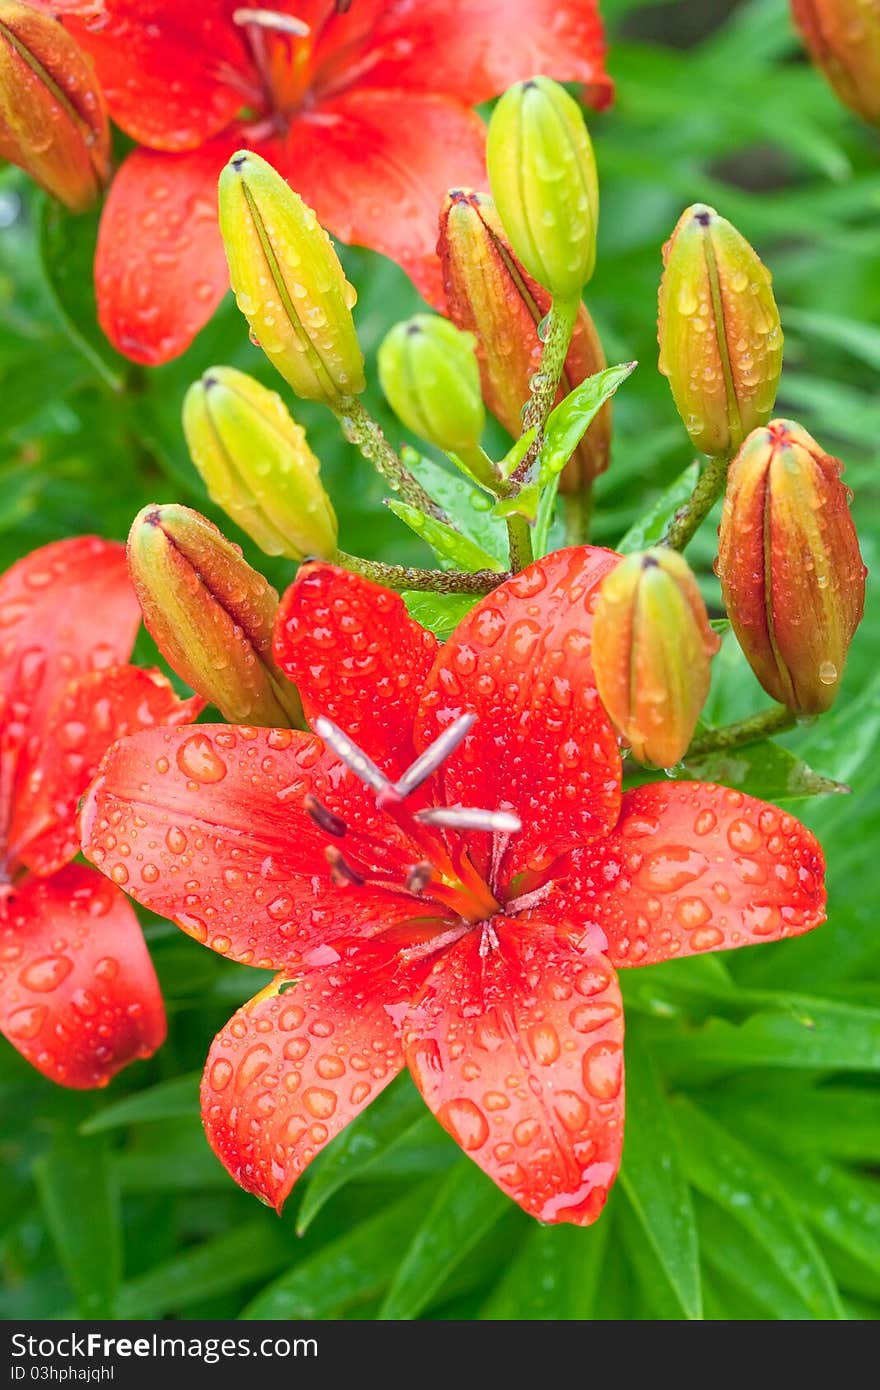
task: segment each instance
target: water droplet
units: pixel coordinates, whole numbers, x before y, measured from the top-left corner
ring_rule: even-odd
[[[595,1044],[584,1056],[582,1066],[584,1083],[588,1091],[598,1099],[607,1101],[615,1098],[621,1089],[623,1055],[619,1043],[605,1041]]]
[[[205,734],[195,734],[186,740],[177,751],[177,762],[180,769],[189,779],[204,784],[211,784],[219,782],[226,776],[227,769],[226,765],[216,752],[210,739]]]
[[[448,1101],[437,1110],[437,1118],[464,1150],[473,1151],[480,1148],[486,1141],[489,1135],[489,1127],[485,1116],[475,1103],[467,1098],[459,1098]]]
[[[23,985],[36,992],[50,992],[57,988],[73,970],[73,962],[66,956],[46,956],[33,961],[21,971],[20,978]]]

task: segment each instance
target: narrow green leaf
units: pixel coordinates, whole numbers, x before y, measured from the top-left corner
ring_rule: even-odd
[[[402,451],[402,457],[428,492],[466,536],[491,554],[504,566],[507,561],[507,543],[506,528],[490,515],[495,499],[469,478],[453,472],[406,445]]]
[[[588,1320],[594,1317],[597,1291],[602,1277],[611,1222],[604,1217],[587,1229],[566,1225],[529,1228],[519,1250],[479,1313],[480,1320]]]
[[[291,1235],[279,1222],[265,1217],[240,1224],[233,1230],[159,1264],[145,1274],[124,1284],[119,1293],[117,1316],[121,1319],[151,1319],[164,1317],[205,1299],[236,1289],[271,1275],[291,1258]]]
[[[715,1090],[705,1098],[711,1113],[735,1132],[745,1123],[760,1128],[764,1137],[779,1134],[790,1151],[817,1153],[858,1162],[875,1163],[880,1150],[880,1095],[874,1089],[820,1085],[806,1085],[784,1073],[770,1072],[766,1082],[754,1074],[748,1074],[722,1091]]]
[[[708,1268],[734,1284],[735,1288],[750,1301],[754,1300],[776,1320],[812,1320],[814,1315],[811,1309],[793,1288],[776,1263],[767,1259],[766,1250],[733,1215],[720,1206],[697,1193],[695,1201],[703,1257]],[[732,1316],[728,1305],[727,1318]]]
[[[404,1320],[416,1318],[443,1282],[487,1231],[509,1210],[510,1200],[470,1160],[462,1159],[446,1177],[404,1255],[378,1315],[381,1320]]]
[[[53,199],[47,197],[43,203],[40,225],[40,253],[46,282],[61,320],[72,342],[107,385],[116,392],[123,390],[126,372],[126,362],[111,346],[98,323],[94,288],[93,263],[100,210],[75,216]]]
[[[702,1319],[698,1237],[693,1207],[669,1113],[669,1106],[650,1053],[636,1028],[628,1030],[626,1042],[627,1125],[623,1164],[619,1179],[684,1313],[690,1319]]]
[[[740,991],[740,1006],[757,1010],[740,1025],[716,1017],[688,1037],[659,1037],[656,1044],[658,1055],[680,1064],[688,1076],[703,1076],[720,1067],[773,1067],[880,1071],[880,1011],[802,995],[749,991]]]
[[[297,1217],[297,1234],[302,1235],[328,1200],[349,1181],[358,1177],[401,1138],[404,1132],[425,1118],[424,1102],[406,1078],[401,1078],[385,1091],[343,1130],[321,1156],[306,1189]]]
[[[800,799],[821,795],[850,793],[849,786],[818,774],[801,759],[771,739],[728,751],[718,751],[687,759],[675,772],[680,779],[719,783],[746,791],[751,795],[767,800]]]
[[[57,1136],[48,1152],[34,1164],[36,1182],[46,1220],[81,1315],[87,1318],[111,1318],[117,1316],[116,1303],[121,1273],[121,1239],[119,1202],[106,1139],[79,1137],[68,1132]]]
[[[622,382],[630,376],[637,365],[635,361],[605,369],[585,380],[565,397],[549,414],[539,455],[539,477],[541,485],[545,486],[558,477],[602,406],[612,397]]]
[[[128,1096],[96,1113],[82,1124],[80,1133],[88,1135],[132,1124],[198,1114],[200,1073],[194,1072],[185,1076],[163,1082],[133,1095]]]
[[[477,595],[461,594],[445,594],[412,591],[403,593],[403,598],[410,616],[434,633],[440,640],[446,640],[461,620],[479,600]]]
[[[460,569],[471,571],[487,569],[501,572],[504,568],[503,564],[472,540],[449,525],[396,498],[386,499],[386,506],[428,544],[442,560],[450,561]]]
[[[404,1198],[307,1257],[257,1294],[240,1315],[245,1320],[323,1319],[336,1317],[352,1305],[376,1296],[389,1282],[412,1230],[425,1206],[428,1191],[421,1185],[409,1191]]]
[[[782,312],[786,328],[800,334],[810,341],[820,340],[845,350],[861,360],[874,370],[880,370],[880,329],[873,325],[853,319],[820,311],[788,307]]]
[[[789,1136],[780,1130],[777,1137],[786,1144],[786,1153],[768,1152],[765,1160],[778,1181],[784,1185],[788,1197],[811,1227],[874,1272],[880,1270],[880,1184],[877,1180],[850,1173],[845,1168],[814,1153],[796,1153],[788,1141]]]
[[[845,1319],[838,1290],[815,1243],[786,1194],[752,1152],[683,1097],[671,1105],[686,1175],[695,1188],[720,1206],[749,1232],[817,1319]]]
[[[626,554],[646,549],[657,543],[665,533],[676,512],[692,494],[700,472],[699,462],[695,460],[686,467],[661,495],[646,514],[631,526],[615,548],[622,553]]]

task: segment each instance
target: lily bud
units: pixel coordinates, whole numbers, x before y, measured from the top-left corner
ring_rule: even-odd
[[[711,627],[696,580],[683,557],[673,550],[657,548],[626,557],[603,581],[594,617],[592,659],[597,688],[604,707],[638,761],[660,767],[672,767],[686,754],[710,685],[710,661],[721,642]]]
[[[255,153],[245,150],[235,153],[219,177],[219,221],[236,300],[261,348],[298,396],[338,406],[340,398],[357,394],[365,388],[364,365],[351,313],[358,295],[347,280],[329,237],[311,210],[272,166]]]
[[[457,328],[450,321],[435,315],[420,314],[392,328],[379,347],[378,362],[380,382],[389,404],[405,426],[423,439],[446,451],[465,456],[478,448],[485,422],[485,416],[473,335]]]
[[[59,22],[30,5],[13,0],[0,0],[0,157],[22,168],[41,186],[75,212],[81,212],[94,203],[110,176],[110,138],[106,104],[91,61]]]
[[[841,101],[868,122],[880,124],[880,10],[876,3],[867,3],[863,0],[790,0],[793,16],[814,61],[821,70]]]
[[[183,404],[183,426],[191,457],[206,483],[210,497],[268,554],[300,560],[307,556],[330,558],[336,551],[337,523],[332,505],[320,481],[318,460],[309,447],[304,430],[293,420],[279,396],[249,376],[230,367],[214,367],[190,387]]]
[[[659,370],[668,377],[676,407],[697,450],[712,456],[731,456],[749,432],[769,419],[774,405],[782,363],[783,337],[768,270],[738,231],[711,208],[697,203],[685,211],[663,249],[664,269],[660,285],[658,331],[660,349]]]
[[[539,370],[543,347],[538,328],[551,306],[551,294],[527,272],[513,251],[492,198],[487,194],[455,189],[447,196],[441,213],[438,249],[441,258],[448,312],[454,324],[474,335],[484,400],[492,412],[514,438],[521,433],[523,408],[529,399],[529,379]],[[560,477],[562,491],[574,491],[584,487],[608,467],[611,432],[611,401],[598,414]],[[586,306],[580,305],[557,397],[557,402],[588,377],[604,369],[607,364],[598,334]]]
[[[302,711],[297,690],[277,668],[271,657],[273,624],[279,601],[278,593],[244,561],[240,548],[230,543],[214,525],[194,510],[174,504],[146,506],[135,519],[128,538],[129,569],[146,625],[163,656],[192,689],[216,706],[230,723],[283,727],[302,724]]]
[[[577,297],[594,272],[599,201],[597,174],[593,148],[580,107],[561,85],[546,77],[539,76],[510,87],[493,111],[488,130],[487,163],[491,189],[504,227],[517,256],[527,271],[556,297],[567,300]]]
[[[739,643],[760,683],[773,698],[797,711],[812,715],[831,707],[839,688],[849,645],[863,614],[866,573],[849,507],[849,493],[839,478],[843,466],[798,425],[782,419],[750,434],[731,465],[720,527],[717,569],[726,606]]]

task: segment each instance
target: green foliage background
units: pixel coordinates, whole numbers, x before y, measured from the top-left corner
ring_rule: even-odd
[[[512,1206],[440,1130],[405,1079],[398,1082],[309,1170],[280,1220],[237,1189],[208,1149],[198,1120],[197,1078],[212,1035],[258,984],[258,975],[216,957],[158,919],[145,925],[170,1010],[170,1041],[152,1061],[129,1068],[102,1094],[67,1093],[40,1079],[8,1046],[0,1050],[1,1316],[557,1319],[873,1319],[880,1301],[880,971],[876,910],[880,821],[880,674],[876,671],[877,612],[869,605],[834,712],[781,741],[819,772],[850,784],[853,793],[785,802],[820,834],[829,861],[830,921],[807,939],[626,973],[628,1112],[624,1169],[602,1219],[593,1229],[541,1228]],[[588,297],[612,362],[638,358],[641,366],[617,395],[614,463],[599,485],[594,540],[614,545],[690,461],[687,441],[656,367],[655,314],[661,247],[684,204],[707,200],[738,225],[772,268],[787,338],[779,414],[794,416],[845,461],[868,568],[877,569],[880,412],[880,139],[842,109],[803,59],[782,0],[748,0],[712,28],[696,3],[634,9],[630,0],[605,3],[619,96],[613,111],[592,120],[603,195],[599,267]],[[183,500],[215,517],[184,449],[178,418],[185,386],[208,365],[231,362],[278,386],[229,299],[183,360],[145,373],[112,354],[95,326],[89,274],[95,222],[59,214],[12,169],[0,177],[0,536],[0,569],[43,542],[86,530],[123,538],[136,509],[150,501]],[[301,407],[350,551],[403,562],[428,563],[428,551],[381,505],[382,487],[320,409]],[[390,322],[414,310],[417,296],[394,266],[356,250],[344,257],[361,296],[357,317],[375,383],[375,346]],[[767,704],[728,637],[706,715],[718,724]],[[792,792],[792,761],[763,749],[762,761],[732,771],[762,795]],[[713,596],[714,527],[706,525],[687,553]],[[293,571],[244,547],[282,588]],[[398,438],[373,385],[369,403]]]

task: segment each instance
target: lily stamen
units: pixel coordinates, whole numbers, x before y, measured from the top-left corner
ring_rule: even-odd
[[[484,831],[488,833],[514,833],[522,830],[522,823],[518,816],[510,812],[458,806],[447,806],[426,808],[415,813],[415,818],[425,824],[433,825],[462,830]]]
[[[345,821],[320,802],[313,794],[308,793],[302,801],[309,816],[318,827],[327,833],[341,839],[346,833],[348,827]]]
[[[366,754],[338,726],[325,716],[319,716],[315,721],[315,731],[331,749],[359,779],[378,793],[385,792],[392,788],[392,784]]]
[[[310,26],[304,20],[271,9],[259,7],[240,7],[233,12],[233,22],[242,27],[250,25],[297,37],[307,37],[311,32]]]
[[[395,789],[401,796],[406,797],[432,775],[459,745],[475,722],[476,714],[470,713],[459,717],[412,763],[395,785]]]
[[[330,866],[332,879],[336,886],[345,886],[350,884],[360,886],[364,884],[365,880],[359,872],[355,870],[336,847],[328,845],[325,849],[325,856]]]

